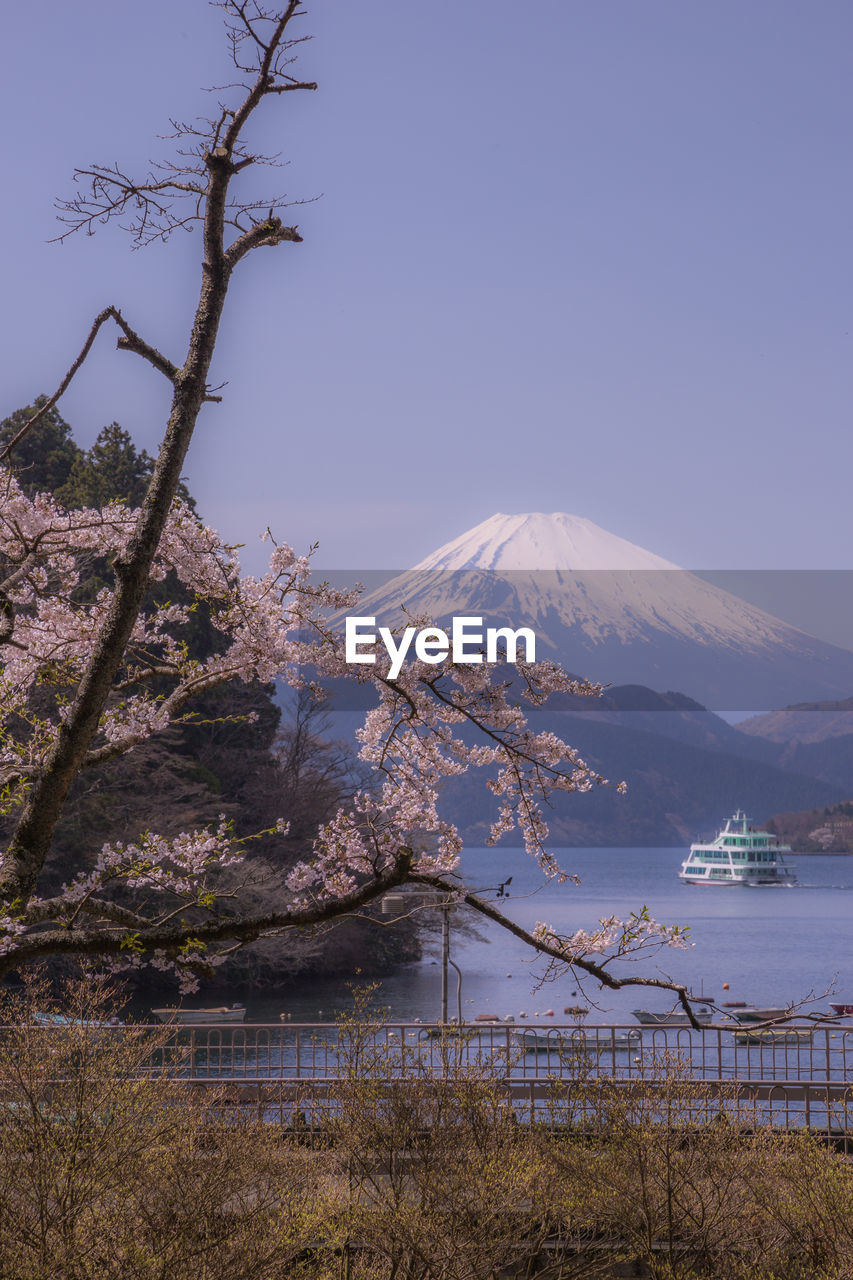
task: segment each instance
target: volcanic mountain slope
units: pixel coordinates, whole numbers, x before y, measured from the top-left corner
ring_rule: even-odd
[[[445,625],[453,615],[478,615],[490,626],[532,627],[537,637],[537,657],[556,657],[571,671],[602,681],[681,690],[709,707],[758,711],[806,699],[847,697],[853,690],[853,653],[819,640],[665,560],[575,515],[535,513],[511,516],[498,514],[431,553],[415,567],[362,598],[359,613],[377,617],[381,625],[401,625],[411,616]]]

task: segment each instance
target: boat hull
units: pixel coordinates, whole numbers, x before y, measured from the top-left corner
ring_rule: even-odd
[[[792,852],[788,846],[778,844],[773,833],[751,827],[749,818],[739,809],[725,824],[714,840],[690,844],[688,858],[681,864],[679,879],[686,884],[749,887],[793,887],[797,882],[796,876],[785,864],[784,855]]]
[[[791,1010],[787,1008],[746,1006],[741,1008],[731,1008],[730,1013],[732,1018],[742,1024],[754,1024],[778,1021],[791,1016]]]
[[[632,1014],[642,1026],[655,1027],[691,1027],[691,1022],[685,1012],[655,1013],[644,1010],[633,1010]],[[704,1025],[711,1023],[713,1016],[712,1012],[703,1009],[695,1010],[694,1016],[698,1022]]]
[[[796,878],[790,877],[768,880],[753,879],[744,877],[740,878],[716,879],[679,873],[679,879],[688,884],[705,885],[717,887],[793,887],[796,883]]]
[[[806,1046],[811,1045],[813,1037],[813,1030],[808,1028],[741,1028],[733,1031],[733,1036],[736,1043],[761,1046],[786,1045],[796,1044]]]
[[[66,1015],[36,1011],[33,1015],[33,1022],[39,1027],[64,1028],[82,1028],[100,1030],[124,1027],[124,1022],[116,1017],[97,1020],[79,1019]]]

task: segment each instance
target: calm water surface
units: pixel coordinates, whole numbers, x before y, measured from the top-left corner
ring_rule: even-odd
[[[788,859],[800,882],[795,888],[688,886],[677,880],[683,849],[575,849],[556,852],[564,869],[581,877],[579,885],[548,883],[522,850],[466,850],[462,869],[472,887],[494,886],[513,876],[505,912],[526,928],[543,919],[564,933],[594,926],[599,918],[614,914],[624,917],[646,904],[656,921],[690,926],[691,947],[685,951],[665,948],[614,971],[621,975],[669,976],[715,998],[775,1004],[819,996],[810,1009],[828,1009],[826,990],[834,987],[836,999],[853,1000],[853,857],[814,856]],[[561,1021],[565,1004],[591,1004],[588,1022],[632,1022],[632,1008],[666,1009],[673,1003],[665,993],[635,989],[611,993],[588,981],[580,988],[568,978],[536,988],[544,967],[519,942],[497,926],[478,924],[481,938],[470,937],[453,922],[451,954],[463,971],[462,1006],[465,1019],[485,1011],[519,1018],[523,1011],[529,1023],[549,1023],[544,1011],[553,1008]],[[440,1009],[440,969],[435,954],[384,979],[375,999],[395,1019],[436,1019]],[[311,983],[274,997],[247,1000],[250,1020],[275,1020],[285,1010],[296,1020],[330,1019],[352,1004],[346,978],[335,982]],[[450,1013],[456,1012],[456,974],[450,970]]]

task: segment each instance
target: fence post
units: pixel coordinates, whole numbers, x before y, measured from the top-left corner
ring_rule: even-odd
[[[717,1044],[717,1076],[718,1080],[723,1080],[722,1053],[722,1031],[718,1028],[716,1032]]]

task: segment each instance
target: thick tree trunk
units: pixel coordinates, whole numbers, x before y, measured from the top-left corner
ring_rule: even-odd
[[[179,375],[165,438],[137,526],[125,557],[115,565],[116,586],[108,613],[83,676],[70,714],[60,728],[53,748],[30,793],[0,869],[0,898],[8,902],[27,899],[34,891],[69,789],[94,739],[107,700],[147,590],[150,571],[180,479],[182,467],[206,390],[205,377],[213,350],[216,329],[205,316],[204,330],[208,348],[192,380]],[[217,324],[225,287],[217,308]]]
[[[279,62],[286,30],[301,1],[288,0],[265,41],[258,38],[240,5],[234,11],[241,25],[248,26],[259,50],[257,75],[237,111],[223,113],[224,134],[216,125],[203,161],[208,180],[204,194],[202,282],[184,367],[177,369],[134,333],[114,307],[99,315],[83,351],[64,382],[60,394],[82,362],[102,321],[112,314],[124,331],[118,345],[142,355],[174,383],[174,394],[166,431],[139,519],[124,557],[115,564],[116,587],[105,623],[97,637],[73,705],[30,792],[9,846],[0,863],[0,902],[13,912],[34,894],[68,791],[92,744],[148,586],[151,567],[166,524],[201,406],[208,397],[207,381],[231,274],[238,262],[255,247],[302,240],[295,227],[286,227],[273,214],[243,230],[227,200],[231,178],[254,159],[250,155],[234,161],[244,127],[263,97],[293,89],[315,89],[315,83],[293,81]],[[228,222],[241,228],[233,242],[225,247]],[[136,198],[144,188],[129,189]]]
[[[105,623],[94,641],[92,655],[80,683],[71,711],[59,730],[56,741],[28,797],[13,836],[0,866],[0,903],[23,905],[35,892],[68,792],[96,735],[99,723],[148,587],[151,569],[179,483],[186,455],[207,390],[207,380],[233,265],[226,260],[224,245],[224,207],[233,166],[222,157],[209,158],[210,181],[204,228],[205,257],[200,294],[184,366],[175,373],[172,407],[148,491],[125,556],[115,562],[115,588]]]

